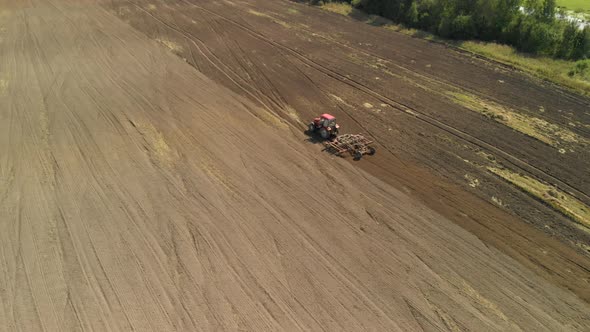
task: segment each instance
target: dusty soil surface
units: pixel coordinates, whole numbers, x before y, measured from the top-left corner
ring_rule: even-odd
[[[177,330],[454,330],[586,330],[590,324],[590,261],[583,251],[588,235],[567,218],[485,171],[496,164],[534,176],[587,202],[590,183],[588,172],[588,100],[477,58],[302,5],[284,1],[188,1],[0,0],[0,330],[149,330],[164,331]],[[347,132],[363,132],[376,140],[379,154],[356,163],[328,155],[302,133],[309,118],[321,112],[334,112]],[[450,97],[459,94],[528,114],[576,134],[551,145],[470,110]]]

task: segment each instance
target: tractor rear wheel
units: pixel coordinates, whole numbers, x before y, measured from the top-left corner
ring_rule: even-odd
[[[324,139],[328,139],[329,135],[329,133],[327,129],[326,128],[322,128],[321,130],[320,128],[320,136]]]

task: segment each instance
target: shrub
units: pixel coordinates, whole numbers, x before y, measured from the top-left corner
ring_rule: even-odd
[[[410,27],[431,31],[443,37],[458,39],[478,38],[482,40],[497,41],[511,45],[522,51],[559,58],[576,60],[590,57],[590,29],[580,30],[575,24],[555,19],[556,9],[555,0],[340,0],[346,2],[371,14],[383,16],[397,23],[403,23]],[[526,6],[524,13],[519,9],[521,5]]]

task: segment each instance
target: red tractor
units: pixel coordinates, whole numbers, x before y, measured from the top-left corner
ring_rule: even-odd
[[[312,134],[318,132],[323,139],[332,139],[337,137],[339,129],[339,125],[336,122],[336,118],[329,114],[322,114],[320,117],[314,118],[313,122],[309,124],[309,133]]]

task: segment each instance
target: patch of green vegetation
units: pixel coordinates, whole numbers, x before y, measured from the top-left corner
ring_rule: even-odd
[[[552,186],[525,175],[519,174],[507,169],[489,167],[488,169],[490,172],[516,186],[536,199],[546,203],[575,222],[580,225],[582,229],[589,233],[590,230],[590,208],[586,205],[574,197]]]
[[[293,8],[288,8],[287,11],[289,14],[299,14],[299,11],[297,9]]]
[[[452,100],[468,109],[479,113],[493,120],[558,149],[565,154],[565,147],[571,148],[576,145],[590,145],[588,140],[567,129],[537,117],[527,115],[508,108],[490,101],[487,101],[470,94],[454,92],[447,92],[447,94]]]
[[[590,1],[586,0],[557,0],[557,4],[558,6],[563,7],[570,10],[579,11],[589,11],[590,13]]]

